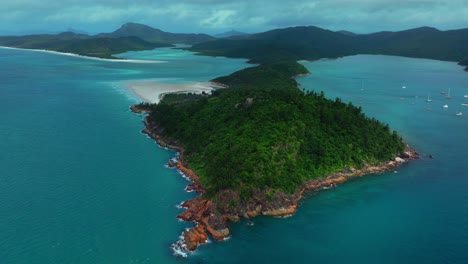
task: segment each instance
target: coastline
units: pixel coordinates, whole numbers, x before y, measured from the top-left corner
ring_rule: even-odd
[[[226,88],[226,86],[220,84],[215,82],[197,82],[177,84],[170,84],[158,82],[157,80],[138,80],[136,81],[131,81],[123,82],[123,86],[127,88],[131,93],[143,101],[149,103],[158,103],[163,98],[165,94],[174,93],[187,93],[204,94],[202,93],[210,94],[213,90],[221,88]]]
[[[251,199],[233,207],[228,203],[238,197],[237,193],[228,190],[220,192],[220,197],[215,204],[212,200],[201,197],[204,191],[199,180],[199,176],[190,169],[184,159],[184,148],[178,143],[163,136],[162,129],[155,123],[149,121],[147,116],[144,120],[145,128],[143,132],[152,138],[161,146],[178,152],[178,160],[170,159],[168,166],[175,167],[192,182],[187,186],[186,191],[195,191],[200,195],[196,198],[185,201],[179,205],[187,210],[177,215],[178,219],[195,222],[196,226],[184,231],[181,237],[172,247],[186,252],[193,251],[200,245],[207,243],[208,235],[217,241],[228,239],[230,235],[228,223],[240,221],[242,218],[249,219],[260,215],[278,217],[285,217],[294,215],[305,192],[318,191],[335,187],[339,184],[354,178],[391,171],[411,160],[418,159],[420,155],[407,145],[404,151],[391,160],[374,165],[366,165],[360,169],[349,168],[321,178],[308,180],[293,194],[275,193],[272,199],[265,201],[265,194],[271,190],[259,190]],[[147,109],[132,106],[131,110],[136,113],[149,113]]]
[[[52,54],[74,57],[92,60],[103,61],[114,62],[135,63],[167,63],[167,61],[144,60],[124,59],[110,59],[95,57],[88,56],[72,53],[55,51],[51,50],[43,49],[36,49],[20,48],[14,47],[0,46],[0,50],[1,49],[22,50],[27,51],[42,52]]]

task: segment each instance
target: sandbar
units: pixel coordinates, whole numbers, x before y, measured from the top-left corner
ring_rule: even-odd
[[[127,88],[129,91],[140,99],[145,102],[152,103],[158,103],[162,99],[165,94],[172,93],[190,93],[201,94],[204,92],[209,95],[214,89],[221,88],[221,86],[208,82],[197,82],[179,83],[175,84],[171,83],[163,83],[157,80],[138,80],[136,81],[131,81],[123,82],[123,86]]]

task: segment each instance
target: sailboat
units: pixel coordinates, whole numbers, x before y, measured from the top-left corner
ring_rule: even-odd
[[[456,113],[456,116],[461,116],[463,114],[460,110],[460,107]]]
[[[430,98],[430,93],[429,93],[427,98],[426,101],[427,102],[432,102],[432,100]]]
[[[450,87],[447,94],[448,95],[444,97],[447,99],[451,99],[452,97],[450,95]]]

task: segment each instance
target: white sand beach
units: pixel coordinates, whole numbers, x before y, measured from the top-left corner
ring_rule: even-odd
[[[200,94],[204,92],[210,94],[213,89],[218,88],[223,88],[221,87],[209,82],[197,82],[177,84],[170,84],[158,82],[158,80],[138,80],[136,81],[132,81],[124,82],[123,85],[130,91],[139,98],[145,102],[157,103],[163,98],[164,94],[171,93],[193,93]]]
[[[71,53],[61,52],[43,49],[34,49],[18,48],[12,47],[0,46],[1,49],[22,50],[38,52],[42,52],[59,55],[76,57],[85,59],[103,61],[111,62],[132,63],[167,63],[167,61],[147,60],[124,59],[110,59],[94,57],[87,56]]]

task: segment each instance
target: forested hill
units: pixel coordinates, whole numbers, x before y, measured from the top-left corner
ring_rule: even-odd
[[[184,158],[192,169],[199,175],[202,186],[206,189],[208,196],[216,196],[221,190],[230,190],[238,193],[242,200],[249,200],[255,192],[258,196],[264,190],[293,193],[307,180],[326,176],[344,168],[359,168],[365,164],[374,164],[391,159],[403,150],[404,145],[400,136],[386,125],[365,116],[359,107],[344,103],[337,99],[333,101],[325,98],[323,93],[309,92],[305,93],[296,88],[296,82],[276,82],[287,72],[282,68],[267,66],[258,66],[233,74],[237,82],[234,87],[215,91],[212,95],[207,97],[192,95],[167,95],[158,105],[154,105],[149,120],[158,124],[159,131],[163,131],[163,136],[185,148]],[[263,82],[263,86],[246,82],[253,78]],[[192,100],[186,98],[193,96]]]
[[[10,36],[0,37],[0,45],[2,46],[31,49],[43,49],[76,54],[87,56],[105,58],[113,58],[113,54],[122,53],[131,50],[144,50],[153,49],[159,47],[168,46],[167,44],[155,43],[151,43],[135,37],[121,37],[117,38],[101,37],[92,37],[85,35],[67,32],[56,35],[52,35],[46,34],[42,35]]]
[[[48,35],[6,36],[0,37],[0,45],[4,46],[35,49],[46,49],[99,57],[110,57],[114,54],[127,51],[149,49],[180,43],[193,44],[190,50],[207,55],[247,58],[256,63],[274,63],[291,60],[313,60],[323,58],[331,58],[359,54],[381,54],[454,61],[466,66],[468,59],[468,29],[441,31],[434,28],[425,27],[395,32],[381,32],[370,34],[356,34],[346,31],[340,31],[336,32],[312,26],[303,26],[272,30],[261,33],[218,39],[206,34],[191,34],[171,33],[137,23],[126,23],[112,33],[103,33],[92,36],[67,32],[55,35]]]
[[[227,39],[211,41],[194,45],[190,50],[209,55],[249,58],[254,62],[265,63],[283,60],[288,58],[298,60],[302,59],[311,60],[328,57],[337,57],[358,54],[381,54],[454,61],[460,62],[468,59],[468,29],[441,31],[434,28],[425,27],[395,32],[381,32],[370,34],[354,34],[331,31],[311,26],[302,26],[275,30],[256,34],[239,39]]]

